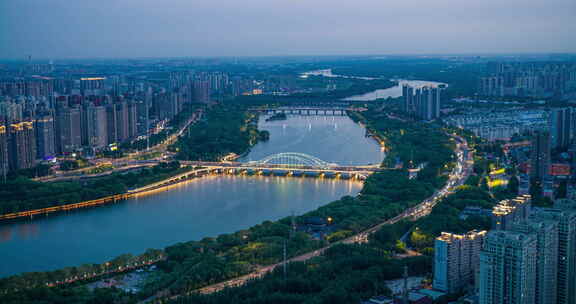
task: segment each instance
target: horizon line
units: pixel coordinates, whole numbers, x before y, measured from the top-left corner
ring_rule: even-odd
[[[127,57],[123,56],[119,57],[104,56],[98,57],[93,56],[81,57],[32,57],[31,61],[48,60],[48,61],[55,60],[141,60],[164,59],[214,59],[267,58],[294,58],[317,57],[435,57],[458,56],[466,57],[499,56],[532,56],[537,55],[541,56],[550,55],[561,55],[576,56],[576,51],[570,52],[565,52],[551,51],[549,52],[481,52],[475,53],[471,52],[449,53],[397,53],[353,54],[330,54],[282,55],[224,55],[218,56],[200,55],[178,56],[143,56]],[[0,57],[0,61],[29,61],[25,54],[23,57]]]

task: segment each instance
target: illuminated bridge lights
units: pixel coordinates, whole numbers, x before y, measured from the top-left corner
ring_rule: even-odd
[[[268,156],[258,161],[248,162],[248,165],[280,165],[288,167],[309,167],[327,169],[339,166],[333,163],[329,163],[322,160],[316,157],[302,153],[292,152],[285,152]]]

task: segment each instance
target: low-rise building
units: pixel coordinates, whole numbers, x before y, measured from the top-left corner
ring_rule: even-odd
[[[516,134],[522,134],[526,132],[533,132],[539,130],[544,130],[548,128],[548,113],[543,110],[530,110],[516,109],[505,111],[481,110],[476,109],[473,113],[452,116],[445,119],[445,122],[449,125],[469,130],[478,136],[490,141],[502,140],[506,141]]]

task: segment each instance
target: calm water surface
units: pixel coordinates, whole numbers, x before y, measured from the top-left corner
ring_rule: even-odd
[[[402,96],[402,86],[406,84],[413,87],[425,87],[423,86],[435,87],[439,85],[446,84],[432,81],[410,80],[397,79],[399,80],[393,80],[397,82],[397,85],[389,88],[383,89],[379,89],[374,91],[359,95],[348,97],[343,100],[356,101],[372,101],[377,99],[396,98]]]
[[[112,205],[37,218],[36,220],[7,225],[0,225],[0,277],[23,272],[50,270],[87,263],[100,263],[124,253],[140,254],[148,248],[161,248],[172,244],[235,231],[260,223],[265,220],[275,220],[294,213],[301,214],[344,196],[357,194],[362,186],[359,182],[325,179],[273,177],[212,176],[187,182],[173,190]],[[260,128],[271,132],[271,140],[254,147],[244,160],[257,160],[277,152],[297,152],[309,154],[330,162],[342,164],[364,164],[380,162],[384,156],[375,142],[365,136],[365,130],[346,117],[290,116],[287,121],[261,122]]]
[[[402,96],[402,86],[406,84],[415,87],[431,86],[434,87],[445,83],[431,81],[413,80],[397,79],[393,79],[393,81],[397,82],[397,85],[389,88],[375,90],[364,94],[344,98],[343,100],[354,101],[372,101],[377,99],[396,98]],[[320,76],[332,78],[335,77],[360,79],[369,80],[375,79],[377,78],[366,77],[350,76],[335,74],[333,74],[331,69],[325,69],[321,70],[318,70],[306,72],[301,74],[302,79],[311,76]]]

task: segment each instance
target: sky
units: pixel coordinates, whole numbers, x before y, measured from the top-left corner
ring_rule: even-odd
[[[6,0],[0,0],[0,59],[22,59],[30,55],[34,58],[103,58],[213,56],[349,55],[378,54],[551,53],[576,52],[576,0],[300,0]]]

